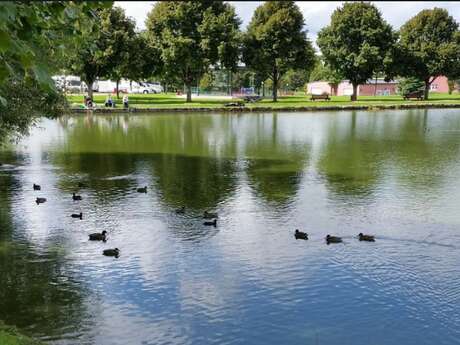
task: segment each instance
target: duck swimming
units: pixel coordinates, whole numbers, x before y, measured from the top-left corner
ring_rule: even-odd
[[[71,217],[74,218],[80,218],[78,219],[82,220],[82,212],[78,213],[80,214],[72,214]]]
[[[39,191],[40,189],[41,191],[41,186],[36,184],[33,184],[33,190]]]
[[[340,243],[342,242],[342,238],[341,237],[333,236],[332,236],[328,234],[326,237],[326,240],[327,244],[332,243]]]
[[[89,240],[94,241],[106,241],[106,237],[107,231],[106,232],[105,230],[100,233],[97,233],[89,234]]]
[[[107,249],[103,251],[103,255],[108,256],[113,256],[117,258],[118,258],[120,252],[118,248],[113,248],[115,249]]]
[[[40,203],[44,203],[48,200],[45,198],[41,198],[37,197],[36,200],[37,205],[39,205]]]
[[[140,193],[147,193],[147,186],[146,186],[142,188],[137,188],[137,192]]]
[[[205,221],[203,224],[207,226],[212,226],[216,227],[217,223],[217,219],[212,220],[214,221]]]
[[[203,218],[205,219],[209,219],[218,218],[218,214],[217,213],[213,213],[205,211],[204,210]]]
[[[77,194],[73,193],[72,197],[74,201],[78,201],[82,200],[82,197],[79,195],[75,195]]]
[[[185,208],[184,206],[180,208],[175,210],[175,213],[178,214],[185,214]]]
[[[359,236],[359,241],[362,241],[375,242],[375,237],[372,235],[364,235],[363,233],[359,233],[358,238]]]
[[[295,238],[298,239],[308,240],[308,234],[304,232],[302,232],[297,229],[295,231]]]

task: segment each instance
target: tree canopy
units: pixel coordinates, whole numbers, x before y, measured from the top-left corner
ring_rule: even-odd
[[[404,24],[400,30],[400,38],[398,45],[401,52],[402,58],[400,65],[403,66],[400,72],[404,76],[420,78],[425,84],[425,99],[427,99],[430,86],[435,78],[442,75],[453,76],[459,75],[460,65],[460,33],[458,29],[458,24],[454,19],[445,9],[437,8],[431,9],[423,10]]]
[[[314,55],[314,50],[310,42],[307,37],[307,32],[304,28],[304,18],[298,6],[292,1],[280,2],[282,1],[268,1],[257,8],[248,27],[247,32],[244,38],[243,51],[243,60],[246,65],[264,80],[270,78],[273,83],[273,101],[277,102],[277,93],[280,79],[290,69],[307,71],[313,69]]]
[[[0,3],[0,141],[4,140],[10,133],[19,134],[25,133],[38,116],[59,116],[66,108],[66,100],[55,88],[50,75],[64,65],[63,58],[70,46],[81,39],[81,32],[92,29],[94,12],[98,9],[111,6],[113,2],[80,2],[52,1],[32,2],[8,1]]]
[[[202,76],[210,66],[219,66],[229,69],[235,69],[238,60],[239,36],[240,22],[232,6],[222,1],[170,1],[166,2],[157,2],[149,14],[146,22],[149,39],[151,43],[159,52],[163,65],[163,73],[173,79],[178,78],[184,83],[187,89],[187,102],[191,102],[191,88],[194,84],[198,83]]]
[[[330,68],[350,81],[353,86],[353,94],[350,100],[356,100],[358,85],[364,83],[376,73],[384,70],[393,63],[393,47],[397,37],[390,25],[386,23],[378,9],[373,4],[362,2],[347,3],[335,10],[331,17],[331,23],[319,32],[317,41],[326,63]]]
[[[135,45],[135,25],[134,21],[126,16],[124,10],[118,7],[112,7],[97,11],[94,19],[95,23],[91,30],[85,30],[82,34],[82,39],[78,41],[68,55],[70,64],[71,71],[82,78],[88,86],[88,92],[91,98],[93,84],[98,77],[105,77],[112,78],[118,81],[124,76],[129,74],[131,66],[131,58],[139,53],[134,51]]]

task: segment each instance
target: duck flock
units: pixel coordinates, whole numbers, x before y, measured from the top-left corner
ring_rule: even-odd
[[[212,212],[204,211],[203,218],[207,220],[203,224],[207,226],[212,226],[216,227],[217,225],[218,214]],[[100,241],[107,242],[107,231],[103,230],[101,233],[95,233],[89,234],[89,241]],[[118,248],[106,249],[101,253],[106,256],[113,256],[118,258],[120,254],[120,250]],[[334,236],[328,234],[325,239],[327,244],[336,243],[343,243],[342,237]],[[375,236],[359,233],[358,236],[359,241],[375,242]],[[302,232],[296,229],[294,233],[295,239],[308,240],[308,235],[306,232]],[[48,200],[42,197],[36,197],[36,204],[38,205],[44,203]],[[73,192],[72,197],[73,201],[81,201],[83,197]],[[83,213],[81,212],[78,214],[71,214],[71,217],[82,220],[83,218]],[[135,189],[139,193],[147,193],[147,186]],[[183,207],[175,210],[176,214],[185,214],[185,207]],[[41,186],[33,183],[33,189],[36,191],[41,191]],[[83,183],[79,183],[79,187],[84,187]]]
[[[207,220],[203,224],[207,226],[212,226],[217,227],[217,222],[218,214],[206,211],[204,211],[203,218]],[[100,233],[95,233],[89,234],[89,241],[100,241],[107,242],[107,231],[104,230]],[[112,248],[103,250],[102,254],[106,256],[112,256],[118,258],[120,254],[120,250],[117,248]],[[46,202],[48,199],[41,197],[37,197],[35,201],[37,205],[39,205]],[[73,201],[81,201],[83,200],[82,196],[75,193],[73,193],[72,196]],[[81,212],[77,214],[71,214],[72,218],[83,220],[83,213]],[[147,193],[147,186],[135,189],[139,193]],[[183,207],[175,210],[176,214],[185,214],[185,207]],[[41,186],[34,183],[33,188],[34,191],[41,191]],[[79,188],[83,188],[85,186],[81,183],[78,183]]]

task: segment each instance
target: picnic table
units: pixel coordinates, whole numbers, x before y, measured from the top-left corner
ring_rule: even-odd
[[[310,99],[311,101],[318,100],[325,100],[329,101],[330,99],[329,94],[312,94]]]
[[[410,92],[403,95],[403,99],[406,100],[413,98],[420,100],[423,100],[424,98],[424,90],[418,90],[416,91]]]

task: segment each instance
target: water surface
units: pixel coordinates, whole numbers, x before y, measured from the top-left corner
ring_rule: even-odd
[[[117,345],[136,344],[273,344],[388,345],[455,344],[460,337],[460,112],[456,110],[413,110],[409,111],[176,115],[84,116],[45,120],[20,142],[3,147],[0,154],[0,318],[51,344]],[[220,213],[217,227],[204,227],[200,216],[206,209]],[[107,230],[110,238],[106,244],[86,241],[89,233]],[[344,236],[344,244],[326,245],[324,239],[327,233]],[[360,243],[355,237],[360,232],[376,234],[376,243]],[[122,255],[117,259],[101,256],[102,249],[120,247]],[[296,227],[310,234],[310,241],[295,241],[293,234]],[[37,196],[46,197],[49,202],[38,206],[33,202]],[[81,202],[71,201],[73,191],[84,196]],[[149,186],[147,195],[135,192],[139,186]],[[69,214],[83,212],[84,220],[72,219]],[[176,215],[175,208],[186,206],[186,215]],[[32,191],[33,182],[42,185],[42,192]]]

